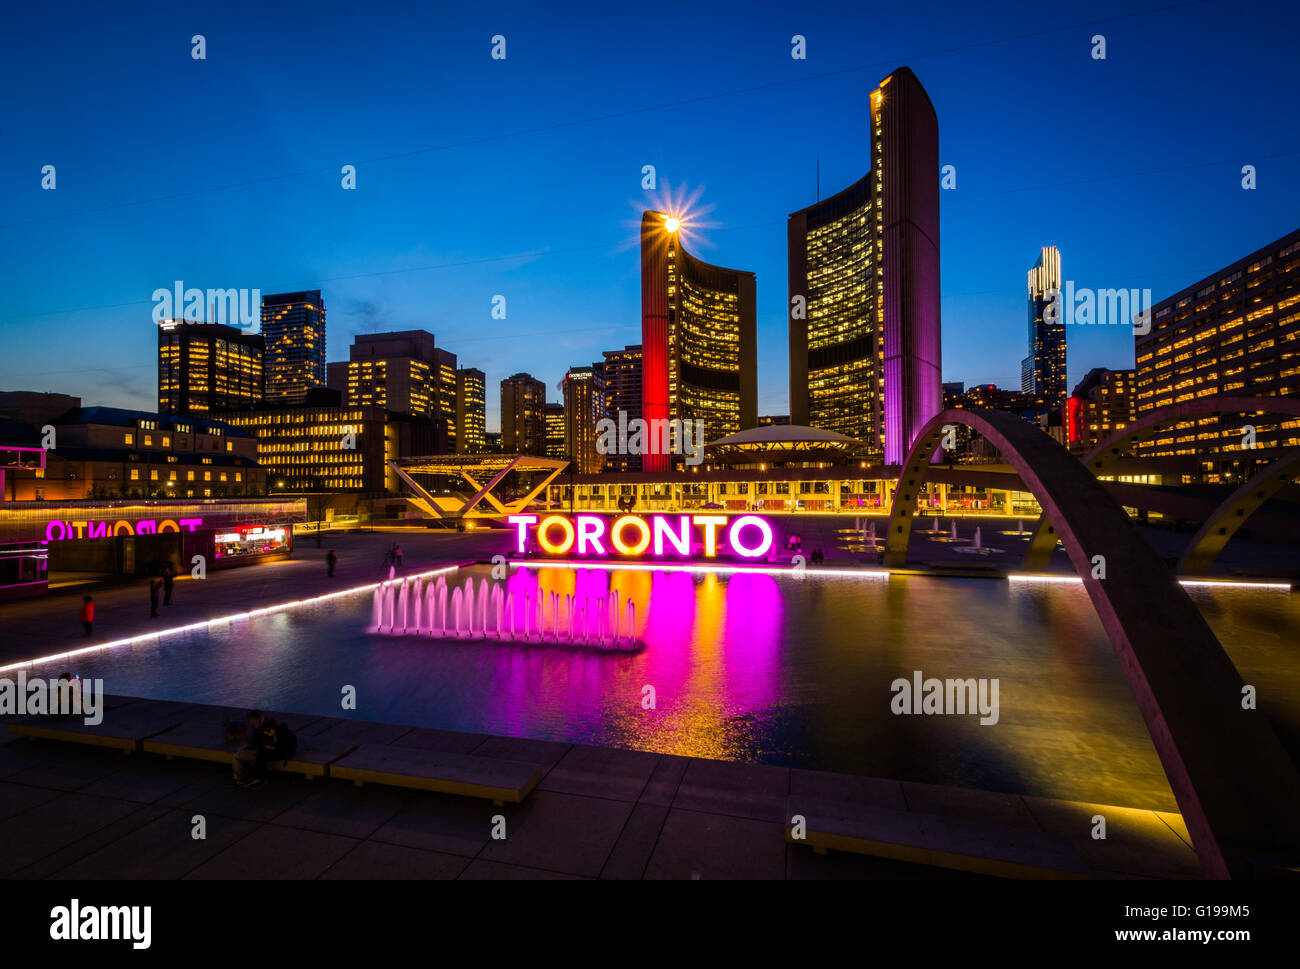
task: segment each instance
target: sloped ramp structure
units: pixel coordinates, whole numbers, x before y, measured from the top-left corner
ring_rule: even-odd
[[[438,520],[498,519],[524,511],[568,465],[568,461],[523,455],[486,454],[482,455],[441,455],[400,459],[389,462],[389,466],[411,492],[405,499],[430,518]],[[492,492],[511,471],[530,472],[544,472],[545,476],[524,495],[504,502]],[[468,497],[461,494],[432,494],[413,478],[414,474],[430,474],[461,478],[475,490]],[[486,477],[487,484],[480,483]]]

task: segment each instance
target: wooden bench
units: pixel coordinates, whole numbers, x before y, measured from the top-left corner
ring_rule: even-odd
[[[543,777],[543,768],[539,765],[464,754],[407,747],[370,744],[362,744],[330,766],[330,776],[341,779],[351,779],[358,786],[371,783],[489,799],[496,805],[521,802]]]
[[[1028,879],[1089,878],[1089,871],[1068,839],[1027,828],[1011,827],[870,806],[795,796],[787,798],[786,839],[788,843],[809,845],[819,854],[831,849],[1001,877]],[[795,837],[794,817],[803,816],[805,838]]]
[[[230,764],[233,754],[244,745],[244,740],[229,740],[220,719],[206,714],[203,720],[182,723],[167,731],[153,736],[143,742],[142,749],[146,752],[164,755],[168,760],[178,757]],[[266,761],[267,769],[301,774],[308,778],[329,776],[329,765],[355,748],[355,742],[298,736],[298,747],[293,756],[286,761]],[[278,721],[288,721],[288,717],[276,714],[266,714]]]
[[[174,727],[179,723],[180,713],[166,714],[147,707],[138,710],[129,705],[119,708],[102,710],[102,723],[88,726],[81,715],[47,716],[27,716],[8,722],[9,733],[32,738],[48,739],[118,749],[129,754],[140,750],[144,740]]]

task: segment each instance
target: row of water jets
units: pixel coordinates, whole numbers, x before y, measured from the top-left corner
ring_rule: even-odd
[[[476,591],[473,577],[467,578],[463,586],[449,587],[443,574],[428,583],[419,577],[391,579],[375,589],[372,611],[372,630],[393,635],[420,635],[453,639],[486,639],[501,642],[550,643],[632,651],[641,645],[636,636],[636,605],[631,599],[623,603],[617,590],[595,597],[526,590],[521,604],[503,585],[482,578]]]

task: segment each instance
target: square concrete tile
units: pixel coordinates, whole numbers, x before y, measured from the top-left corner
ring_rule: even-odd
[[[194,839],[195,813],[168,809],[149,822],[136,828],[90,854],[80,854],[72,863],[61,869],[53,877],[61,879],[179,879],[258,828],[256,823],[212,815],[204,817],[204,839]]]
[[[643,803],[637,803],[599,876],[603,879],[636,880],[642,878],[658,841],[659,835],[669,811],[667,807]]]
[[[489,841],[480,854],[480,859],[594,878],[600,874],[632,810],[631,803],[601,798],[586,797],[534,790],[516,815],[506,823],[507,839]]]
[[[691,762],[691,758],[672,755],[660,755],[646,786],[638,799],[642,803],[665,807],[670,807],[677,794],[682,778]]]
[[[6,779],[14,783],[68,791],[80,789],[122,768],[126,761],[139,754],[127,755],[118,750],[42,739],[32,742],[39,746],[55,745],[59,748],[50,756],[37,761],[22,770],[9,774]]]
[[[785,875],[785,851],[784,830],[781,824],[745,818],[672,809],[666,819],[644,877],[648,879],[713,880],[749,879],[781,880]]]
[[[784,823],[785,804],[790,782],[788,768],[718,761],[692,759],[685,771],[672,804],[673,808]]]
[[[414,793],[380,786],[363,789],[339,782],[319,784],[317,790],[276,817],[275,824],[362,839],[371,835],[411,802]]]
[[[325,781],[321,778],[309,781],[303,776],[281,772],[272,773],[266,786],[251,792],[235,786],[229,769],[216,765],[219,770],[160,798],[157,803],[198,813],[213,814],[259,822],[269,822],[317,792]]]
[[[83,793],[149,803],[176,792],[194,783],[220,774],[224,769],[219,765],[207,762],[181,759],[170,761],[147,754],[135,754],[124,759],[118,768],[81,788]]]
[[[52,789],[23,786],[0,781],[0,820],[25,812],[30,809],[60,796],[61,792]]]
[[[638,751],[580,745],[574,745],[548,773],[539,785],[539,789],[563,793],[635,801],[640,796],[651,776],[659,759],[657,755]]]
[[[508,829],[512,819],[520,810],[519,806],[496,807],[484,800],[421,792],[402,809],[369,836],[369,840],[425,850],[471,857],[477,854],[491,838],[494,815],[505,815]]]
[[[301,735],[357,743],[367,743],[388,744],[411,732],[414,728],[404,725],[338,718],[323,718],[309,724]]]
[[[414,728],[392,743],[396,746],[409,747],[440,752],[467,754],[483,743],[488,735],[441,730],[429,728]]]
[[[94,797],[78,793],[65,793],[0,822],[0,843],[5,847],[0,853],[0,875],[12,875],[80,841],[107,826],[145,809],[139,804],[120,800]]]
[[[553,767],[568,751],[572,745],[560,742],[498,736],[489,736],[477,747],[470,752],[475,756],[490,757],[540,765],[547,769]]]
[[[66,745],[52,741],[28,738],[8,733],[4,718],[0,718],[0,749],[0,779],[9,777],[57,756],[58,750]]]
[[[266,880],[271,879],[313,879],[323,874],[359,843],[354,839],[267,824],[222,851],[186,875],[187,880],[210,879]]]
[[[320,877],[324,880],[448,880],[457,878],[470,862],[466,857],[416,849],[389,844],[367,841],[359,844]]]

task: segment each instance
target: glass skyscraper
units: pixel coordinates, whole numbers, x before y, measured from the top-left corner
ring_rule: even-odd
[[[704,421],[706,442],[755,426],[757,417],[756,352],[756,285],[753,273],[710,265],[690,255],[681,244],[680,233],[664,212],[643,212],[641,227],[642,310],[642,415],[653,429],[660,420]],[[647,452],[642,455],[643,471],[664,471],[672,465],[671,454]]]
[[[870,171],[865,177],[834,196],[789,215],[788,252],[791,423],[837,431],[864,443],[868,459],[899,465],[920,429],[942,406],[939,298],[939,178],[937,117],[926,92],[912,72],[904,66],[885,78],[870,96]]]
[[[309,390],[326,386],[326,313],[320,290],[262,296],[261,331],[265,344],[265,398],[268,403],[297,405],[304,403]]]
[[[1049,319],[1048,307],[1062,289],[1060,253],[1055,246],[1042,248],[1039,259],[1028,273],[1028,354],[1021,365],[1021,391],[1035,395],[1047,411],[1059,411],[1064,405],[1067,394],[1066,345],[1066,326],[1061,319]]]

